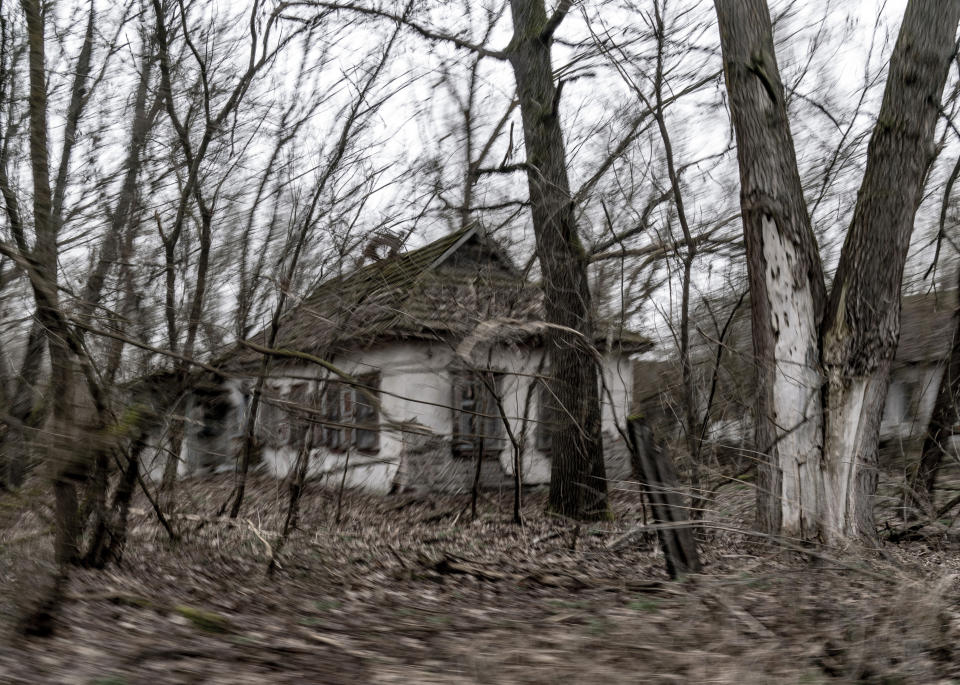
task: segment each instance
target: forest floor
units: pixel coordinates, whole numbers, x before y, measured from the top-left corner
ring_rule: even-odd
[[[25,638],[14,635],[15,621],[53,582],[49,517],[42,491],[27,489],[16,497],[0,494],[0,682],[5,683],[352,683],[681,683],[960,682],[960,540],[948,530],[922,541],[843,550],[782,545],[750,532],[752,497],[749,485],[736,483],[721,490],[698,533],[705,572],[674,583],[667,579],[654,535],[647,530],[629,534],[643,524],[638,494],[627,490],[613,491],[614,521],[580,526],[546,516],[544,492],[526,493],[523,528],[510,524],[511,492],[486,492],[477,520],[470,520],[468,497],[377,497],[346,493],[338,525],[335,493],[310,488],[304,498],[299,530],[290,538],[273,578],[265,576],[269,551],[282,525],[287,490],[268,478],[254,481],[240,519],[233,522],[210,517],[230,491],[231,476],[187,480],[180,487],[179,543],[169,542],[144,501],[137,501],[124,563],[102,571],[78,570],[71,574],[51,637]]]

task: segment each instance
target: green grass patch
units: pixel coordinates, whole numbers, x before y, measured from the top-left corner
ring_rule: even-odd
[[[217,613],[183,605],[178,605],[174,607],[173,611],[187,619],[196,627],[204,631],[214,633],[224,633],[230,630],[230,622],[223,616]]]
[[[645,612],[652,612],[659,609],[659,603],[655,600],[644,598],[642,598],[629,602],[628,606],[631,610]]]

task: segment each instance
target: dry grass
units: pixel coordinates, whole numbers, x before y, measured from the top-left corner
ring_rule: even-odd
[[[511,526],[509,493],[489,493],[478,521],[469,521],[466,497],[437,497],[426,500],[348,495],[343,523],[335,526],[333,494],[310,489],[304,502],[300,529],[291,539],[274,579],[264,576],[269,552],[282,523],[286,492],[273,480],[255,480],[239,525],[208,518],[229,492],[230,478],[186,482],[180,495],[182,542],[172,545],[140,501],[124,565],[103,572],[75,571],[52,638],[8,641],[0,650],[0,682],[138,683],[211,682],[439,683],[648,682],[842,682],[927,683],[960,680],[960,587],[956,584],[960,554],[950,538],[870,550],[819,550],[817,557],[784,549],[748,533],[750,488],[725,487],[707,517],[720,526],[704,528],[700,537],[706,572],[676,584],[666,580],[652,533],[622,539],[641,518],[635,492],[615,492],[615,521],[581,527],[545,516],[543,494],[527,496],[525,528]],[[51,574],[44,495],[37,490],[14,501],[0,500],[0,586],[0,627],[9,632],[17,611],[40,594]]]

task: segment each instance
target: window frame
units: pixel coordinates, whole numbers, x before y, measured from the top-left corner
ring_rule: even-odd
[[[379,403],[381,376],[379,371],[356,376],[357,384],[348,383],[338,379],[320,380],[317,394],[320,412],[319,437],[317,444],[332,452],[345,452],[352,449],[364,454],[377,454],[380,449],[380,418]],[[358,413],[359,406],[365,409]],[[364,393],[372,395],[372,399]]]
[[[289,388],[285,394],[285,401],[287,402],[285,419],[288,425],[287,436],[287,444],[298,448],[302,446],[307,437],[308,425],[302,407],[307,405],[310,396],[309,381],[296,381]]]
[[[493,369],[484,370],[464,369],[453,369],[451,373],[452,409],[451,451],[454,458],[467,459],[476,458],[481,446],[483,458],[498,458],[506,445],[505,428],[494,394],[502,392],[504,372]],[[493,393],[482,378],[482,374],[489,374],[494,388]],[[487,425],[480,428],[483,432],[478,432],[477,421],[483,421]],[[475,404],[478,398],[482,400],[478,409]],[[467,403],[474,404],[468,408],[464,408]]]
[[[554,426],[559,424],[557,418],[560,413],[560,407],[550,404],[550,400],[555,400],[555,396],[549,385],[549,379],[545,376],[541,376],[535,379],[536,389],[536,422],[534,430],[534,448],[539,452],[547,456],[552,455],[552,431]]]

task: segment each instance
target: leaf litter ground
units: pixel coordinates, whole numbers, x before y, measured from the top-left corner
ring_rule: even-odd
[[[960,543],[945,525],[922,541],[843,550],[781,545],[750,532],[751,490],[740,483],[723,489],[704,516],[707,524],[698,534],[705,572],[676,583],[667,580],[654,534],[643,527],[639,495],[629,488],[612,492],[614,520],[581,526],[545,515],[545,493],[526,493],[523,528],[510,524],[512,493],[485,492],[477,520],[470,520],[468,496],[380,497],[346,493],[338,525],[335,493],[311,487],[304,497],[299,529],[291,536],[272,579],[264,573],[286,510],[286,488],[267,477],[254,480],[240,519],[231,522],[211,516],[231,490],[231,477],[213,477],[182,482],[175,522],[184,539],[170,543],[143,500],[135,505],[124,563],[103,571],[77,570],[70,576],[53,637],[24,639],[13,634],[15,621],[52,583],[50,511],[37,504],[50,500],[38,485],[0,502],[0,627],[8,637],[0,648],[0,682],[127,683],[427,683],[678,682],[689,683],[840,682],[927,683],[960,681]]]

